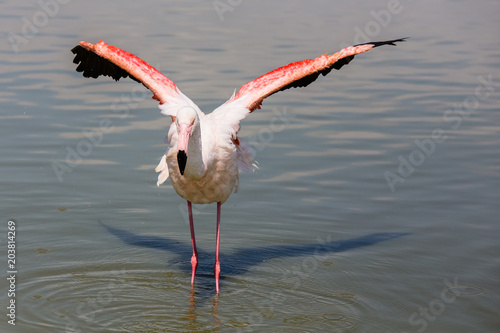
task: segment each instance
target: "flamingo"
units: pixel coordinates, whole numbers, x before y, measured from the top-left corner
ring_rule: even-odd
[[[192,272],[190,285],[194,285],[198,259],[192,210],[192,204],[204,204],[217,203],[216,242],[216,256],[213,270],[215,276],[216,292],[219,293],[220,262],[219,258],[221,206],[228,198],[233,191],[237,193],[239,186],[239,170],[250,172],[255,168],[249,145],[237,137],[241,120],[260,107],[264,99],[273,94],[290,88],[305,87],[317,79],[320,74],[325,76],[333,69],[338,70],[352,60],[354,56],[379,46],[388,45],[395,46],[397,42],[403,42],[406,38],[392,40],[364,43],[348,47],[330,55],[325,54],[316,58],[295,62],[276,69],[249,82],[233,93],[230,99],[209,114],[203,113],[198,106],[185,96],[173,82],[153,67],[138,57],[117,47],[106,44],[102,40],[95,44],[82,41],[70,51],[76,55],[73,62],[78,65],[75,71],[82,72],[84,77],[110,76],[117,81],[121,78],[129,77],[143,84],[154,94],[152,98],[158,100],[161,114],[171,117],[172,121],[166,139],[169,146],[155,170],[159,172],[157,186],[159,186],[169,178],[177,194],[187,201],[189,221],[193,253],[191,259]]]

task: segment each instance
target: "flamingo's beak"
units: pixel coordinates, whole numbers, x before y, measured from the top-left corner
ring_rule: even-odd
[[[178,149],[177,158],[180,174],[183,175],[186,166],[188,154],[188,148],[189,138],[191,134],[192,126],[194,125],[182,124],[178,124],[178,134],[177,151]]]

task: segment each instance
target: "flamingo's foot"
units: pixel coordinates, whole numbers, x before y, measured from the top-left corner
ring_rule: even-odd
[[[197,254],[193,254],[191,259],[192,271],[192,275],[191,282],[192,286],[194,284],[195,276],[196,271],[198,263],[198,258]]]
[[[219,277],[221,269],[220,268],[220,261],[217,260],[215,263],[213,270],[214,271],[216,286],[216,292],[219,293]]]

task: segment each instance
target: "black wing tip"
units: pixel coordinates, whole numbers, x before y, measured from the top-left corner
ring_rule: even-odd
[[[396,43],[401,42],[407,42],[405,41],[411,37],[405,37],[403,38],[396,39],[392,40],[384,41],[371,42],[363,43],[355,45],[353,46],[369,45],[373,45],[373,47],[378,47],[384,45],[389,45],[396,46]]]
[[[319,74],[326,76],[332,69],[339,70],[344,66],[350,63],[353,59],[355,55],[351,55],[343,58],[336,62],[331,66],[317,72],[311,74],[287,85],[275,92],[283,91],[292,88],[296,88],[303,87],[307,86],[313,82],[318,78]],[[402,38],[391,40],[386,41],[370,42],[354,45],[354,47],[364,45],[373,45],[373,47],[376,47],[384,45],[391,45],[396,46],[396,43],[401,42],[405,42],[409,37]]]
[[[80,45],[79,44],[77,45],[71,49],[71,51],[73,54],[77,54],[81,49],[85,49]]]
[[[106,59],[80,45],[77,45],[70,50],[75,56],[73,60],[73,63],[78,65],[76,69],[77,72],[82,72],[83,76],[89,78],[97,78],[102,75],[112,77],[116,81],[122,78],[129,77],[134,80],[141,83],[142,82],[123,69]]]

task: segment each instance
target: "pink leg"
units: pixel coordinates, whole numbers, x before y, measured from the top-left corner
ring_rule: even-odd
[[[192,205],[190,201],[188,201],[187,200],[190,225],[191,237],[192,241],[193,253],[191,260],[192,270],[192,275],[191,282],[192,286],[194,284],[195,274],[198,263],[198,254],[196,246],[194,227],[192,211]]]
[[[214,267],[214,271],[216,283],[216,292],[219,293],[219,285],[220,265],[219,254],[220,234],[220,226],[221,208],[221,204],[219,201],[217,204],[217,216],[216,237],[216,258]]]

